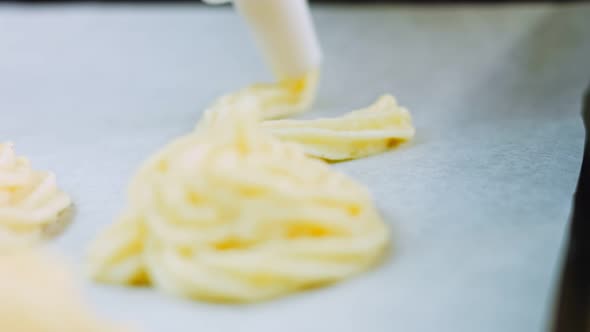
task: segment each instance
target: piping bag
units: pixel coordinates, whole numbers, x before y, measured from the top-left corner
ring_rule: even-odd
[[[210,110],[228,109],[228,105],[253,98],[258,104],[257,115],[261,123],[261,127],[282,140],[301,144],[308,156],[330,161],[340,161],[360,158],[383,152],[412,138],[415,132],[409,112],[397,103],[396,99],[390,95],[384,95],[369,107],[350,112],[337,118],[310,120],[285,120],[269,121],[288,117],[307,111],[313,102],[317,91],[321,58],[321,50],[312,20],[308,0],[233,0],[233,4],[239,14],[245,20],[266,60],[277,79],[276,83],[258,83],[222,97],[207,112],[207,120],[196,127],[207,127],[217,120],[218,113]],[[229,0],[203,0],[215,4],[230,2]]]
[[[243,17],[252,33],[268,64],[279,81],[297,79],[319,68],[321,60],[321,52],[318,39],[316,35],[307,0],[234,0],[233,4],[239,14]],[[231,2],[230,0],[203,0],[207,3],[216,4]]]

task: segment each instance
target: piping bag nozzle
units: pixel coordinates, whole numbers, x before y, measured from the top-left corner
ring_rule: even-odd
[[[258,45],[277,78],[283,80],[300,78],[312,71],[319,69],[321,58],[321,51],[311,16],[307,0],[234,0],[234,5],[238,12],[242,16],[253,33]],[[225,0],[206,0],[206,2],[216,4],[231,1]]]

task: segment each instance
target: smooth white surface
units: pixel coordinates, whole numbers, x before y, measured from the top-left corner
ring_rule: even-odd
[[[395,254],[379,269],[341,285],[249,307],[218,306],[170,298],[148,289],[131,290],[88,284],[88,292],[100,310],[113,317],[140,323],[146,331],[400,331],[501,332],[541,331],[547,317],[562,240],[581,158],[583,130],[579,114],[581,93],[590,78],[590,6],[580,5],[561,7],[422,8],[414,7],[315,7],[314,14],[325,55],[323,78],[317,106],[306,117],[333,115],[371,103],[380,93],[391,92],[412,111],[419,134],[413,144],[380,156],[336,165],[370,187],[395,234]],[[18,151],[29,156],[36,167],[54,169],[63,188],[72,194],[78,209],[77,221],[56,244],[80,264],[83,249],[99,229],[111,222],[124,203],[126,181],[143,158],[172,138],[191,130],[205,107],[217,96],[252,82],[271,78],[236,15],[227,8],[176,6],[167,7],[81,6],[30,7],[4,6],[0,10],[0,136],[15,141]]]

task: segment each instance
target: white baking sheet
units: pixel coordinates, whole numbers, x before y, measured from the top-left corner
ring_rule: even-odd
[[[325,55],[321,90],[316,108],[305,117],[332,115],[368,104],[381,93],[392,93],[412,111],[419,135],[411,145],[385,154],[336,166],[369,186],[395,235],[395,255],[379,269],[340,285],[255,306],[220,306],[174,299],[146,289],[132,290],[86,284],[91,299],[106,316],[137,323],[146,331],[420,331],[483,332],[540,331],[546,324],[566,222],[581,158],[583,130],[579,115],[580,95],[590,76],[590,5],[554,6],[528,6],[500,7],[325,6],[313,8]],[[142,158],[174,137],[191,130],[204,107],[220,94],[270,77],[241,22],[229,8],[207,8],[199,6],[78,6],[28,7],[0,6],[0,139],[15,141],[18,151],[31,157],[36,166],[55,170],[64,189],[73,195],[78,209],[77,221],[56,244],[80,265],[84,246],[122,209],[126,182]]]

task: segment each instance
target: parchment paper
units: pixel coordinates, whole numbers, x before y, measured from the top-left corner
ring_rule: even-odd
[[[334,115],[369,104],[381,93],[392,93],[413,113],[418,132],[415,142],[386,154],[335,166],[369,186],[395,235],[394,255],[381,267],[349,282],[255,306],[224,306],[178,300],[148,289],[131,289],[85,284],[91,299],[105,316],[137,323],[146,331],[388,331],[513,332],[542,331],[548,320],[567,220],[582,153],[583,129],[579,114],[581,93],[590,79],[590,5],[563,6],[419,7],[403,6],[324,6],[312,8],[325,54],[321,89],[315,109],[303,117]],[[257,81],[272,79],[241,21],[228,7],[178,6],[80,6],[28,7],[0,6],[0,140],[14,140],[18,151],[30,157],[36,167],[54,170],[63,188],[74,196],[78,211],[76,221],[54,245],[81,265],[84,246],[123,208],[127,181],[142,159],[171,139],[192,129],[203,109],[219,95]]]

